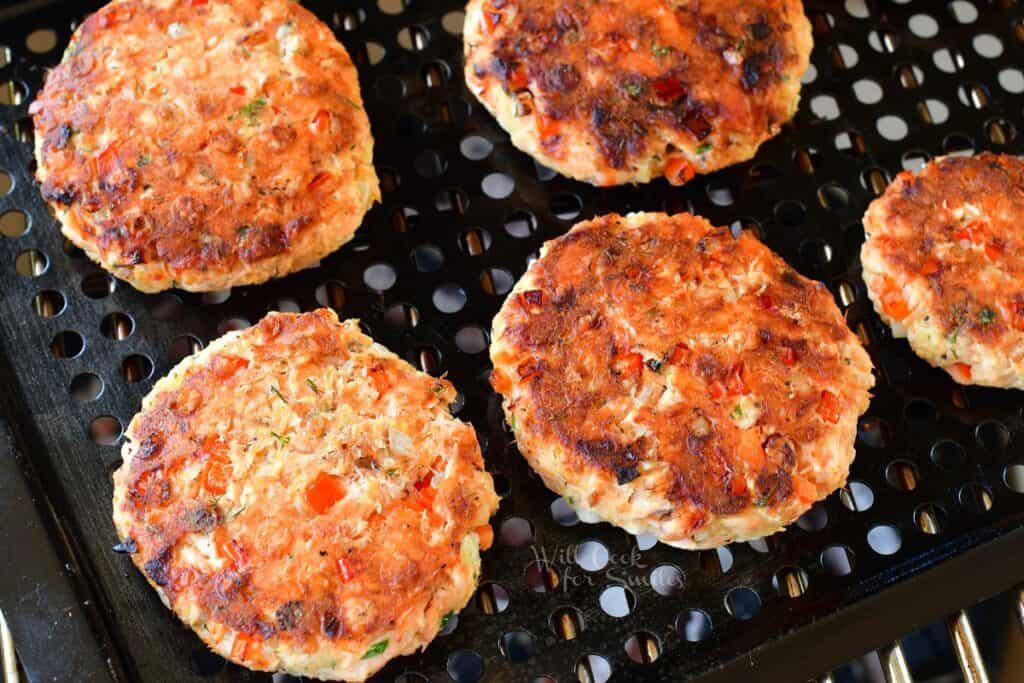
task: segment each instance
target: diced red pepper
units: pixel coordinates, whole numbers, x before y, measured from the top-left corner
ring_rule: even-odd
[[[329,132],[331,120],[330,113],[326,110],[321,108],[314,117],[313,124],[314,129],[320,134],[325,134]]]
[[[542,113],[538,110],[534,114],[537,130],[542,142],[549,142],[558,136],[559,127],[556,120]]]
[[[677,77],[668,76],[653,81],[651,85],[658,97],[664,100],[673,101],[686,96],[686,89]]]
[[[747,492],[747,484],[745,479],[741,476],[733,475],[730,481],[730,493],[734,496],[741,496]]]
[[[232,644],[230,656],[232,660],[244,662],[249,658],[254,656],[262,641],[258,635],[241,632],[236,632],[234,640]]]
[[[668,360],[669,364],[678,366],[682,365],[685,360],[687,355],[688,347],[684,344],[680,343],[675,346],[669,355]]]
[[[1015,329],[1022,331],[1024,331],[1024,301],[1019,301],[1015,300],[1010,302],[1008,305],[1011,315],[1012,324]]]
[[[984,250],[987,258],[992,261],[999,260],[1004,253],[1004,249],[1002,245],[995,241],[990,241],[985,245]]]
[[[209,0],[191,0],[190,4],[193,8],[194,7],[202,6],[207,4]]]
[[[368,369],[368,374],[373,384],[375,389],[378,393],[379,397],[383,397],[391,387],[390,381],[384,368],[379,366],[375,366]]]
[[[667,160],[665,167],[665,176],[667,181],[674,186],[680,186],[691,180],[695,176],[696,172],[692,164],[685,157],[679,156],[674,156]]]
[[[215,496],[223,495],[228,487],[232,476],[233,470],[231,462],[225,456],[212,456],[207,462],[203,471],[201,482],[204,489]]]
[[[640,353],[632,352],[622,352],[617,354],[614,360],[614,367],[616,372],[622,376],[631,377],[638,379],[642,376],[643,366],[643,357]]]
[[[177,592],[185,590],[194,583],[196,576],[196,571],[187,565],[174,570],[171,584],[173,589]]]
[[[218,554],[225,558],[228,562],[229,566],[236,569],[244,565],[247,559],[247,554],[243,546],[235,539],[229,537],[223,526],[216,528],[213,536],[214,544]]]
[[[305,498],[312,509],[318,514],[323,514],[344,496],[344,491],[337,477],[321,471],[312,482],[305,487]]]
[[[709,395],[713,399],[719,399],[725,396],[727,392],[726,384],[717,378],[708,384]]]
[[[981,245],[984,241],[984,231],[981,223],[977,221],[972,221],[965,226],[954,231],[954,238],[959,241],[967,241],[976,245]]]
[[[534,359],[528,359],[520,364],[517,369],[521,382],[527,382],[541,374],[542,370],[542,366],[540,362]]]
[[[529,83],[529,79],[527,71],[524,65],[520,63],[516,63],[508,70],[506,78],[509,88],[514,91],[525,89]]]
[[[951,367],[953,371],[954,378],[960,381],[969,382],[972,380],[972,370],[971,365],[962,362],[952,363]]]
[[[219,380],[223,380],[233,376],[236,372],[249,366],[249,360],[245,358],[236,356],[223,356],[219,355],[214,357],[211,363],[211,370],[214,376]]]
[[[307,187],[308,191],[315,191],[321,189],[328,189],[329,185],[331,185],[334,178],[333,174],[326,172],[320,172],[311,180]]]
[[[822,390],[817,408],[817,414],[824,420],[834,424],[838,423],[841,415],[841,407],[839,399],[836,395],[827,390]]]
[[[938,259],[930,255],[922,264],[918,272],[922,275],[928,276],[939,272],[941,265]]]
[[[883,311],[889,317],[897,321],[903,320],[909,315],[910,309],[901,292],[890,280],[883,278],[882,285],[882,290],[879,296]]]
[[[109,144],[102,150],[98,156],[94,158],[94,167],[96,175],[100,177],[106,176],[112,173],[121,162],[118,153],[116,144]]]
[[[247,91],[244,86],[236,85],[229,88],[229,93],[236,95],[245,95]]]
[[[489,34],[494,32],[500,24],[503,18],[503,15],[495,10],[492,6],[488,5],[483,8],[483,16],[487,30]]]
[[[795,350],[791,347],[788,346],[783,348],[781,355],[782,361],[788,368],[794,365],[797,359],[797,355]]]
[[[731,368],[726,378],[726,387],[729,395],[734,396],[750,393],[746,386],[743,379],[744,364],[741,360]]]
[[[777,310],[777,305],[774,298],[769,294],[763,293],[758,296],[758,302],[761,308],[766,310],[773,311]]]

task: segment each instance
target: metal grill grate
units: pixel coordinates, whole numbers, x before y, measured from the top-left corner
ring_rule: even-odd
[[[358,317],[376,338],[428,373],[447,373],[462,393],[455,410],[475,426],[503,503],[495,519],[496,547],[485,555],[481,587],[475,599],[424,653],[389,664],[380,680],[581,680],[677,680],[684,674],[724,675],[796,642],[814,648],[803,661],[776,662],[777,670],[809,675],[896,636],[851,628],[843,645],[809,642],[823,623],[842,630],[886,587],[918,575],[935,564],[946,567],[947,580],[966,576],[978,551],[1020,557],[1024,516],[1023,397],[1019,393],[961,387],[915,358],[904,342],[894,342],[869,307],[858,271],[862,212],[891,176],[937,155],[985,149],[1017,153],[1024,89],[1024,23],[1017,3],[808,1],[816,42],[799,115],[754,160],[675,189],[664,184],[599,190],[559,177],[518,152],[466,91],[461,76],[461,3],[391,0],[305,3],[333,27],[356,61],[377,144],[376,158],[384,196],[351,243],[314,269],[269,284],[221,293],[141,295],[102,272],[63,240],[31,181],[31,128],[26,109],[76,24],[96,4],[34,1],[0,9],[0,193],[0,338],[12,385],[3,399],[28,467],[55,514],[50,537],[59,538],[88,603],[82,610],[98,641],[61,643],[68,650],[102,647],[116,675],[149,680],[265,680],[216,659],[166,611],[126,558],[111,553],[110,472],[118,465],[121,432],[154,380],[184,356],[225,331],[247,325],[269,311],[332,306],[344,317]],[[544,241],[561,234],[576,221],[604,211],[693,210],[716,223],[754,232],[804,274],[826,282],[880,369],[876,397],[861,423],[850,483],[781,535],[700,554],[674,550],[602,525],[587,525],[541,484],[518,455],[487,382],[488,327],[504,296]],[[20,643],[45,629],[3,594],[0,600]],[[957,589],[899,604],[915,619],[914,610],[954,611]],[[1014,570],[996,566],[974,599],[1008,587]],[[52,665],[23,656],[29,669]]]

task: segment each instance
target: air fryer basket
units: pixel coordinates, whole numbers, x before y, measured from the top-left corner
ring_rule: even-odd
[[[1024,26],[1017,2],[824,0],[807,3],[816,43],[799,113],[752,161],[675,188],[663,183],[600,190],[557,176],[522,154],[467,92],[461,74],[461,2],[448,0],[315,0],[305,3],[335,30],[357,62],[374,136],[384,196],[351,243],[313,269],[261,286],[202,296],[180,292],[145,296],[110,278],[64,240],[32,182],[32,127],[26,110],[77,23],[99,4],[30,0],[0,10],[0,191],[0,355],[3,542],[17,552],[0,566],[0,600],[28,671],[43,678],[108,676],[131,680],[271,680],[214,657],[165,609],[125,556],[113,553],[110,474],[119,463],[120,433],[155,380],[185,355],[227,330],[255,322],[268,311],[334,307],[342,317],[358,317],[377,339],[428,373],[448,375],[462,393],[452,410],[475,426],[502,501],[476,598],[423,653],[389,663],[379,680],[607,680],[796,680],[816,675],[919,624],[1003,589],[1024,576],[1024,460],[1021,455],[1023,393],[959,387],[915,357],[873,314],[858,273],[862,212],[894,174],[935,156],[987,149],[1017,154],[1024,92]],[[850,483],[785,532],[758,542],[702,553],[677,551],[601,524],[585,525],[534,476],[518,454],[487,380],[489,321],[542,243],[595,213],[634,210],[695,211],[717,224],[753,231],[805,275],[826,282],[878,367],[878,388],[860,428]]]

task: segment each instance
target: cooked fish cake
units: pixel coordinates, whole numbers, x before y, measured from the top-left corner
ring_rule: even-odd
[[[752,157],[761,143],[774,136],[797,110],[801,78],[808,66],[812,43],[811,29],[798,0],[704,0],[700,2],[669,2],[665,0],[627,0],[608,3],[591,0],[469,0],[465,25],[465,78],[470,89],[510,134],[513,144],[564,175],[598,185],[647,182],[663,175],[673,185]]]
[[[163,601],[217,653],[249,668],[336,680],[362,681],[394,657],[422,648],[433,639],[449,616],[466,605],[477,585],[480,549],[489,546],[492,535],[488,520],[498,502],[472,428],[450,416],[448,407],[456,395],[451,384],[419,372],[363,334],[355,321],[339,322],[333,312],[323,309],[302,315],[270,314],[254,327],[226,335],[181,363],[155,385],[127,430],[123,465],[114,473],[114,522],[125,547]]]
[[[35,126],[37,176],[43,195],[56,212],[66,236],[102,266],[144,292],[173,287],[200,292],[259,282],[310,266],[349,240],[380,192],[372,163],[373,143],[352,61],[327,27],[297,3],[286,0],[251,2],[244,0],[116,0],[86,19],[74,34],[61,64],[50,72],[42,92],[30,108]]]
[[[655,534],[662,542],[684,548],[706,548],[767,535],[779,530],[845,482],[854,453],[857,418],[866,410],[873,381],[871,362],[823,285],[807,280],[746,232],[735,240],[729,231],[690,214],[637,213],[623,217],[612,214],[578,224],[564,236],[549,242],[510,294],[492,327],[493,386],[504,396],[504,410],[522,453],[551,489],[567,498],[571,506],[637,534]]]
[[[867,238],[861,253],[864,280],[875,309],[897,337],[906,337],[916,354],[960,383],[1024,389],[1024,225],[1024,162],[1013,156],[984,153],[971,158],[948,157],[929,162],[916,176],[906,171],[899,174],[882,195],[869,206],[863,221]]]

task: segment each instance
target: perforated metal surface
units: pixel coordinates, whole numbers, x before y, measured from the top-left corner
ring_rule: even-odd
[[[390,663],[379,679],[486,680],[606,680],[673,680],[710,670],[776,638],[799,639],[809,624],[938,562],[1002,535],[1024,522],[1021,393],[961,388],[914,357],[904,342],[894,342],[869,307],[858,273],[860,215],[892,175],[935,155],[985,149],[1019,153],[1024,79],[1024,25],[1016,2],[809,2],[816,43],[798,117],[753,160],[677,189],[660,182],[638,188],[596,189],[555,176],[519,152],[464,88],[461,76],[460,2],[307,2],[335,30],[357,61],[375,137],[384,195],[352,243],[311,270],[262,286],[203,296],[180,293],[146,296],[116,282],[65,243],[31,181],[31,127],[26,111],[47,66],[56,63],[75,22],[98,3],[24,3],[0,11],[0,41],[9,51],[0,72],[0,191],[0,342],[17,381],[8,390],[21,440],[71,538],[92,593],[88,609],[119,675],[148,680],[266,680],[214,658],[167,612],[126,557],[111,553],[110,473],[119,463],[120,434],[153,382],[189,351],[272,310],[306,310],[329,304],[344,317],[359,317],[378,340],[432,374],[448,373],[464,397],[454,409],[475,426],[502,499],[494,548],[485,554],[481,592],[425,653]],[[538,481],[515,450],[487,380],[487,329],[502,300],[542,243],[595,213],[640,210],[692,210],[717,223],[753,230],[801,272],[828,284],[880,370],[876,397],[862,422],[850,488],[831,497],[782,535],[709,553],[688,553],[634,538],[607,525],[585,525]]]

